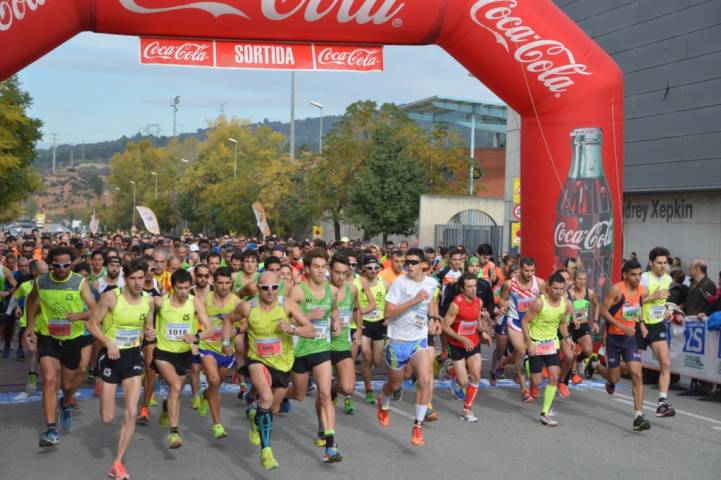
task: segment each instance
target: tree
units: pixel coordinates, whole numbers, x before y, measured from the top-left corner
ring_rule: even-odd
[[[410,235],[414,231],[419,209],[419,201],[422,190],[421,179],[424,171],[409,150],[410,138],[400,135],[394,125],[381,123],[374,131],[370,159],[364,166],[355,183],[350,187],[348,192],[350,203],[349,215],[354,223],[363,229],[367,238],[383,233],[384,242],[390,234]]]
[[[19,212],[20,203],[37,189],[41,187],[41,181],[35,169],[31,166],[36,154],[36,145],[42,136],[40,129],[43,123],[38,119],[28,118],[27,109],[32,105],[32,100],[29,94],[21,90],[19,81],[15,76],[0,83],[0,203],[2,207],[0,214],[0,220],[7,220],[16,216]]]

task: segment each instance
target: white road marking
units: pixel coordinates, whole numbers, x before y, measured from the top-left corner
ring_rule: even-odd
[[[700,415],[682,410],[676,409],[676,413],[707,422],[718,425],[721,425],[721,421],[711,418]],[[628,396],[620,394],[614,394],[614,399],[615,401],[631,405],[634,405],[633,397]],[[644,401],[644,405],[647,410],[655,411],[657,404],[651,403],[653,402]],[[717,429],[721,430],[721,428]]]

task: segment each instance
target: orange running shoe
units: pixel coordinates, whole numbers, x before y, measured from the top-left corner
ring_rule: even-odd
[[[137,423],[140,424],[145,425],[149,424],[149,416],[148,407],[142,407],[140,411],[137,419]]]
[[[388,427],[390,424],[390,411],[382,409],[382,401],[380,397],[376,398],[377,406],[377,417],[380,424],[384,427]]]
[[[579,373],[574,373],[571,378],[571,383],[572,381],[573,385],[577,385],[583,383],[583,377],[578,374]]]
[[[532,384],[530,388],[530,394],[534,399],[539,398],[539,389],[537,385],[533,384]]]
[[[108,477],[117,480],[129,480],[130,478],[124,467],[122,463],[116,461],[113,465],[108,473]]]
[[[561,398],[566,399],[569,397],[570,393],[566,384],[564,383],[559,383],[558,386],[558,391]]]
[[[415,446],[422,446],[425,444],[421,425],[414,425],[412,431],[411,439],[411,443]]]

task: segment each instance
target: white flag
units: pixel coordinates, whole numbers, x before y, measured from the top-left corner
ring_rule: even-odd
[[[152,210],[144,206],[135,206],[142,219],[144,224],[147,231],[153,234],[158,235],[160,234],[159,224],[155,215]]]

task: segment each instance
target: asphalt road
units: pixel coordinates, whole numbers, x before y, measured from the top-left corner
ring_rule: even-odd
[[[321,463],[322,450],[313,445],[316,423],[312,397],[293,405],[292,413],[275,419],[272,437],[273,449],[281,468],[267,473],[259,468],[258,447],[251,446],[247,438],[248,425],[240,401],[231,394],[223,395],[223,420],[230,437],[217,441],[212,437],[209,416],[201,419],[190,407],[190,396],[181,398],[181,433],[185,444],[180,450],[168,451],[163,440],[168,431],[157,428],[158,406],[151,410],[151,426],[138,427],[124,464],[134,479],[300,479],[439,478],[559,478],[572,477],[602,479],[717,479],[721,477],[721,404],[670,394],[670,400],[679,412],[674,418],[655,419],[656,390],[647,386],[647,416],[652,422],[652,430],[638,434],[631,430],[633,412],[628,384],[620,384],[615,396],[607,396],[599,381],[574,390],[568,400],[557,399],[553,406],[559,428],[542,427],[537,421],[540,404],[525,405],[520,402],[517,387],[508,382],[499,387],[481,389],[474,410],[481,422],[471,425],[458,419],[460,404],[447,389],[439,388],[433,401],[441,419],[425,426],[426,445],[420,449],[409,444],[413,410],[412,392],[408,391],[400,402],[394,403],[390,428],[379,427],[373,407],[356,398],[356,414],[347,416],[338,408],[337,442],[344,457],[343,463],[328,466]],[[0,479],[104,479],[113,458],[118,425],[101,425],[98,415],[98,401],[83,392],[71,432],[63,435],[58,448],[41,449],[36,445],[43,426],[40,403],[17,393],[5,393],[0,406]]]

